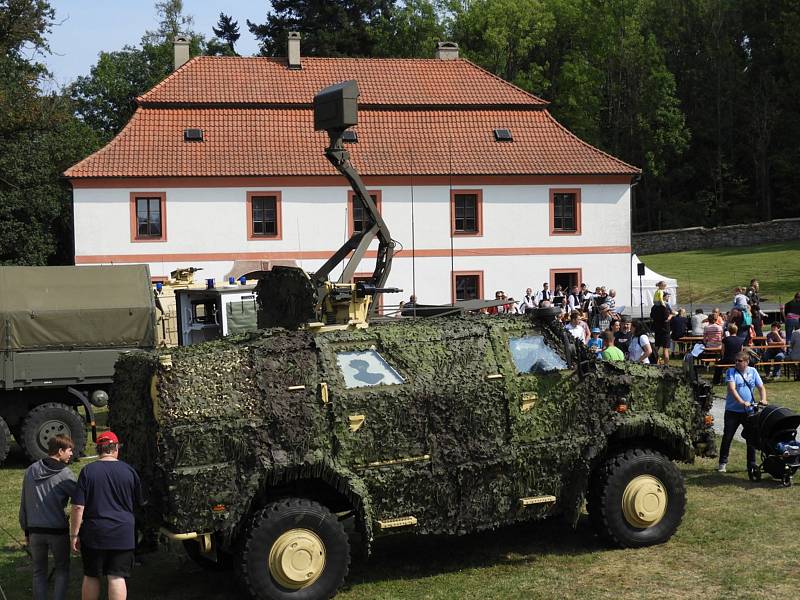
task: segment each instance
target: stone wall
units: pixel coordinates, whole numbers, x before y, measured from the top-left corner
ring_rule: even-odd
[[[791,218],[755,223],[710,228],[700,227],[656,231],[632,234],[632,251],[641,256],[656,253],[726,247],[746,247],[760,244],[794,240],[800,239],[800,218]]]

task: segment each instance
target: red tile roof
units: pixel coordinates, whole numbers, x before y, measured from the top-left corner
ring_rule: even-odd
[[[176,71],[152,89],[137,99],[140,104],[246,104],[311,105],[314,95],[324,87],[350,79],[357,79],[360,92],[359,105],[363,107],[374,105],[438,106],[455,105],[499,105],[546,106],[546,102],[506,82],[466,60],[331,58],[303,58],[301,70],[288,70],[285,58],[245,57],[197,57]]]
[[[369,59],[303,59],[303,70],[289,71],[283,59],[202,57],[192,60],[139,99],[140,107],[126,127],[107,146],[69,169],[64,175],[74,178],[143,177],[337,175],[324,156],[327,134],[313,131],[313,116],[310,104],[314,94],[327,85],[350,78],[357,79],[361,93],[357,143],[347,145],[361,175],[405,175],[411,173],[421,175],[634,175],[640,171],[580,140],[556,122],[539,99],[465,61]],[[204,132],[203,142],[184,142],[183,133],[186,128],[201,128]],[[495,142],[494,128],[510,128],[514,142]]]

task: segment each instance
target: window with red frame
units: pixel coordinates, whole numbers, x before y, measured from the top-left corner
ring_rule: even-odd
[[[255,195],[251,197],[251,213],[252,235],[270,237],[277,236],[279,231],[278,218],[278,202],[277,197],[268,195],[260,196]]]
[[[136,239],[157,239],[162,237],[162,198],[158,196],[154,197],[143,197],[137,196],[135,200],[136,224]]]
[[[480,283],[480,276],[476,274],[462,275],[455,274],[455,297],[456,301],[479,299],[481,286]]]
[[[352,225],[353,233],[359,233],[372,226],[374,222],[364,204],[355,194],[351,194],[352,208]],[[380,211],[378,194],[370,192],[370,198]]]
[[[453,198],[454,222],[454,233],[478,233],[480,221],[478,195],[474,193],[455,193]]]
[[[577,194],[573,192],[555,192],[553,195],[553,220],[552,227],[555,232],[573,233],[578,231],[578,227]]]

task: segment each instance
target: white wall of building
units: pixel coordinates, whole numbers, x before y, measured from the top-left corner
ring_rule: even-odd
[[[153,276],[167,276],[175,268],[193,266],[205,269],[199,276],[220,279],[232,267],[233,259],[292,258],[309,253],[333,253],[347,238],[347,186],[336,187],[228,188],[79,188],[74,189],[75,251],[77,264],[148,262]],[[456,186],[452,189],[481,189],[483,193],[483,236],[456,236],[451,242],[456,254],[451,262],[455,271],[483,271],[484,297],[492,297],[497,288],[519,298],[526,287],[540,288],[542,282],[550,279],[550,269],[582,269],[583,280],[591,286],[604,285],[617,288],[619,302],[630,304],[630,252],[618,249],[630,247],[630,187],[626,184],[558,185],[514,185]],[[389,284],[405,289],[402,298],[407,298],[415,281],[420,303],[448,303],[451,298],[450,187],[422,185],[413,187],[413,229],[415,249],[421,254],[413,263],[416,276],[412,279],[412,189],[408,186],[369,186],[369,190],[381,190],[383,217],[402,249],[395,258]],[[131,242],[130,192],[166,192],[166,242]],[[282,240],[247,240],[246,192],[280,191],[282,200]],[[581,235],[550,235],[549,208],[550,189],[581,189]],[[312,272],[324,262],[322,256],[298,260],[302,267]],[[371,273],[373,261],[366,259],[357,271]],[[459,256],[457,252],[472,249],[475,255]],[[575,248],[568,253],[559,253],[559,248]],[[224,260],[212,255],[223,253]]]

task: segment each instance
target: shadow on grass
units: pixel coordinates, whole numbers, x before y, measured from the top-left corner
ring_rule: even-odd
[[[460,536],[425,536],[399,535],[378,539],[375,543],[372,556],[368,562],[360,561],[353,563],[347,586],[375,581],[433,576],[473,568],[482,568],[505,564],[533,563],[545,556],[552,556],[589,554],[606,548],[594,534],[585,515],[574,529],[559,518],[504,527],[494,531]]]
[[[750,481],[747,477],[747,470],[743,467],[739,469],[732,469],[726,473],[710,472],[706,469],[700,468],[688,468],[683,470],[686,484],[687,487],[709,488],[722,487],[737,487],[741,489],[766,488],[773,488],[777,487],[783,489],[780,480],[774,479],[768,474],[764,473],[760,481]]]
[[[466,569],[532,563],[549,556],[589,554],[605,548],[593,534],[586,517],[580,520],[576,531],[559,519],[501,528],[495,531],[463,536],[427,536],[397,535],[378,539],[369,561],[353,560],[343,591],[367,582],[390,581],[446,574]],[[168,600],[191,599],[217,600],[239,597],[234,573],[205,571],[178,554],[161,552],[140,557],[143,564],[136,568],[129,583],[129,597],[146,597],[152,600]]]

